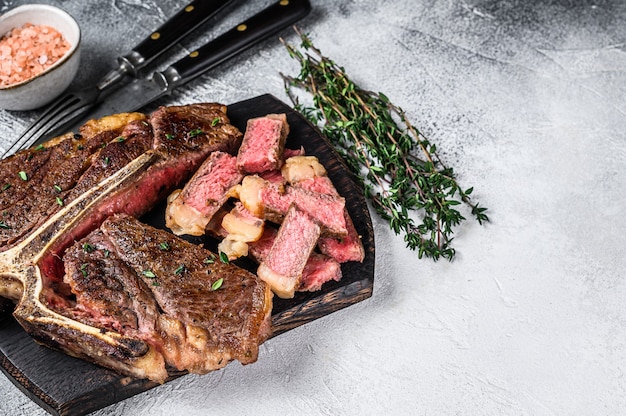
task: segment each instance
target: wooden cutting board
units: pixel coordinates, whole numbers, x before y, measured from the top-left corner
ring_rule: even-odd
[[[339,282],[328,282],[319,292],[299,293],[292,299],[285,300],[274,297],[273,320],[274,336],[368,298],[372,295],[374,274],[374,236],[368,209],[362,192],[353,179],[352,175],[323,136],[307,120],[271,95],[263,95],[228,106],[228,114],[233,124],[244,132],[247,119],[273,113],[286,113],[291,130],[286,146],[293,149],[303,146],[307,154],[316,155],[326,168],[330,177],[341,195],[345,197],[347,206],[365,248],[365,260],[361,263],[352,262],[342,265],[343,279]],[[156,386],[153,382],[122,376],[112,371],[37,345],[10,316],[0,322],[0,367],[9,379],[28,396],[53,415],[83,415],[107,406]],[[159,228],[164,228],[164,205],[160,205],[141,219],[145,222]],[[209,248],[214,247],[216,243],[208,238],[189,238],[192,242],[203,243]],[[253,267],[244,263],[244,267]]]

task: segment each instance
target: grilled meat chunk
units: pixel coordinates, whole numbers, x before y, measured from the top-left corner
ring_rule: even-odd
[[[207,224],[228,198],[228,191],[242,180],[242,175],[238,170],[236,164],[236,158],[225,152],[213,152],[205,161],[182,190],[176,190],[168,198],[168,203],[166,211],[166,225],[176,234],[203,235]]]
[[[259,346],[270,334],[272,295],[267,286],[253,274],[234,265],[222,263],[215,254],[178,238],[166,232],[149,227],[126,215],[117,215],[106,220],[101,227],[70,248],[65,257],[66,277],[77,300],[75,309],[83,314],[79,319],[98,328],[116,331],[148,345],[161,355],[166,366],[195,373],[204,373],[223,367],[234,358],[245,364],[256,361]],[[164,366],[153,372],[164,377],[168,374]]]
[[[295,290],[299,287],[303,271],[311,253],[316,246],[320,233],[320,227],[313,218],[299,208],[296,204],[292,204],[288,210],[270,250],[259,266],[257,272],[259,277],[269,284],[274,292],[281,298],[293,298]]]
[[[248,120],[245,133],[242,144],[237,156],[237,165],[243,173],[259,173],[272,170],[280,169],[283,163],[283,152],[289,129],[285,114],[270,114],[266,116]]]

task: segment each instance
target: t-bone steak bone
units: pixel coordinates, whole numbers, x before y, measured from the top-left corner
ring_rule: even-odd
[[[64,266],[61,260],[66,249],[95,229],[108,217],[119,212],[138,217],[146,212],[184,182],[212,151],[236,152],[243,134],[230,124],[223,105],[206,103],[174,107],[162,107],[148,117],[134,113],[107,117],[85,124],[78,135],[67,134],[39,147],[23,151],[0,162],[0,190],[0,205],[7,208],[19,202],[31,220],[18,222],[14,216],[0,219],[0,231],[3,237],[0,243],[0,296],[14,300],[17,304],[14,315],[27,332],[43,344],[103,365],[110,365],[107,358],[115,351],[116,360],[125,361],[124,373],[142,377],[152,365],[154,352],[134,337],[127,336],[114,330],[106,331],[68,316],[64,313],[74,307],[67,284],[63,282]]]

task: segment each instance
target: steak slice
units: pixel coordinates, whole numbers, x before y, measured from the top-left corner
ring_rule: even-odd
[[[237,156],[237,166],[244,173],[260,173],[266,171],[280,169],[283,163],[283,152],[287,136],[289,132],[289,128],[285,114],[270,114],[263,117],[255,118],[248,120],[242,143]]]
[[[342,277],[342,272],[340,264],[334,259],[324,254],[312,252],[307,260],[303,270],[299,285],[295,291],[315,291],[320,290],[323,284],[332,280],[339,281]],[[269,227],[265,227],[262,237],[258,240],[254,242],[248,243],[249,250],[249,254],[257,263],[261,263],[268,255],[275,240],[278,232],[273,228]]]
[[[280,223],[292,204],[296,204],[300,210],[304,211],[322,226],[322,231],[323,235],[330,235],[343,236],[347,235],[346,225],[344,216],[345,200],[343,197],[313,192],[300,187],[285,185],[281,183],[269,183],[258,192],[265,211],[265,218],[273,222]]]
[[[178,370],[202,374],[223,367],[234,358],[245,364],[257,361],[259,345],[270,336],[272,296],[268,287],[253,274],[234,265],[221,263],[213,253],[173,236],[169,233],[149,227],[126,215],[117,215],[106,220],[100,228],[70,248],[65,257],[68,282],[76,296],[76,310],[85,314],[80,319],[104,330],[114,330],[144,343],[163,357],[163,363]],[[155,360],[154,374],[160,374],[162,380],[167,376],[167,368]],[[219,279],[223,283],[217,288],[214,283]]]
[[[365,254],[363,245],[347,209],[344,209],[343,215],[345,220],[347,235],[339,237],[333,236],[322,236],[318,242],[318,246],[321,252],[335,259],[341,263],[352,261],[363,262]],[[315,192],[337,196],[339,195],[331,180],[326,176],[317,176],[298,182],[296,186]]]
[[[309,257],[316,245],[320,234],[320,227],[314,219],[293,203],[288,210],[270,250],[259,266],[257,272],[258,276],[271,286],[272,290],[281,298],[292,298],[295,291],[299,286],[303,271]]]
[[[227,153],[215,151],[211,154],[181,191],[176,191],[169,197],[166,212],[166,226],[178,235],[204,235],[206,226],[213,216],[228,199],[228,191],[242,180],[243,176],[238,170],[236,164],[236,158]]]

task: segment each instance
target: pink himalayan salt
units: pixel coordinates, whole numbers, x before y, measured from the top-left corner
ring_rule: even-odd
[[[0,39],[0,87],[6,87],[32,78],[43,72],[57,61],[70,49],[70,45],[59,32],[50,26],[42,25],[35,25],[28,23],[19,28],[15,28]]]

